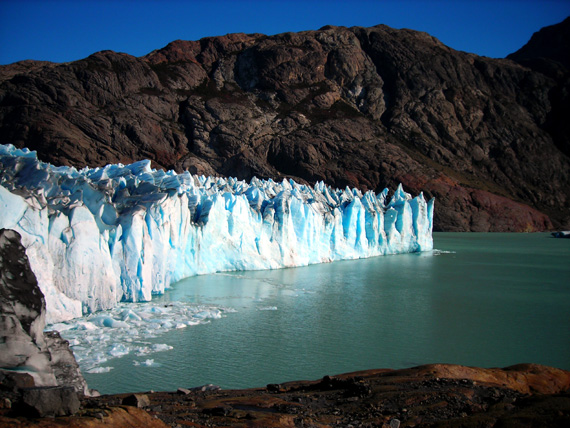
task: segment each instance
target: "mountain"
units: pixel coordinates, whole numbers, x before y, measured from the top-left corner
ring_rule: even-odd
[[[426,33],[379,26],[368,28],[324,27],[318,30],[269,36],[258,34],[235,34],[192,41],[178,40],[141,58],[110,51],[99,52],[79,61],[61,64],[28,61],[0,67],[0,143],[37,150],[39,158],[57,165],[94,166],[151,159],[155,168],[187,170],[194,174],[231,176],[248,180],[252,178],[292,178],[302,183],[323,182],[337,188],[349,186],[378,193],[385,187],[395,188],[402,182],[406,191],[438,199],[433,230],[460,231],[508,231],[539,230],[570,226],[570,154],[568,150],[568,68],[559,62],[554,73],[527,66],[510,59],[492,59],[453,50]]]
[[[568,49],[570,45],[570,16],[560,23],[543,28],[532,36],[528,43],[516,52],[509,55],[506,57],[521,63],[527,60],[530,64],[533,60],[541,59],[547,62],[557,62],[566,69],[570,69],[570,49]]]
[[[552,105],[552,111],[544,126],[552,136],[558,147],[566,156],[570,156],[570,124],[568,120],[570,114],[570,59],[570,16],[561,23],[543,28],[532,36],[528,43],[520,49],[506,57],[556,80],[558,88],[549,95]]]

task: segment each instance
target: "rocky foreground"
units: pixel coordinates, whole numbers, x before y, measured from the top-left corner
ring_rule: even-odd
[[[224,426],[245,427],[392,427],[546,427],[570,426],[570,372],[540,365],[524,364],[501,369],[484,369],[453,365],[435,364],[400,370],[372,370],[345,374],[314,381],[300,381],[243,390],[217,390],[207,387],[190,390],[182,388],[175,392],[153,392],[104,396],[84,399],[78,413],[72,417],[34,419],[10,416],[10,409],[0,410],[0,426],[7,427],[140,427],[220,427]]]

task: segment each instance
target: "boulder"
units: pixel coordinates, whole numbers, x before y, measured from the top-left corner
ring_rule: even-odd
[[[201,386],[190,388],[190,391],[195,392],[215,391],[217,391],[221,389],[221,387],[217,385],[211,384],[206,384]]]
[[[33,377],[29,374],[24,372],[8,370],[0,369],[0,389],[7,391],[16,392],[24,388],[30,388],[35,386],[35,382]]]
[[[150,406],[150,401],[148,395],[144,394],[131,394],[126,397],[122,400],[122,404],[127,406],[131,406],[139,408],[145,408]]]
[[[57,331],[44,332],[44,336],[51,358],[51,365],[56,379],[57,385],[72,387],[79,393],[86,396],[93,395],[94,391],[90,391],[67,340],[63,339]]]
[[[53,387],[39,387],[23,389],[21,399],[17,404],[15,411],[18,414],[29,417],[66,416],[76,414],[80,407],[80,403],[77,392],[71,387],[66,387],[57,386]]]

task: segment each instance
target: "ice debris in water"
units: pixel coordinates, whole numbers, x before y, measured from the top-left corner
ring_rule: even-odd
[[[436,256],[444,254],[456,254],[456,252],[454,251],[449,250],[445,250],[433,249],[431,253],[434,256]]]
[[[117,164],[99,168],[78,170],[71,167],[56,167],[38,160],[35,152],[0,144],[0,227],[14,229],[20,233],[33,271],[46,298],[48,322],[55,322],[110,308],[122,301],[149,301],[153,294],[163,293],[170,284],[188,276],[226,271],[291,267],[338,260],[429,250],[433,247],[432,234],[433,200],[426,202],[422,194],[413,198],[399,186],[390,199],[387,188],[378,195],[370,191],[363,194],[357,189],[333,189],[320,182],[311,187],[288,180],[278,182],[253,178],[249,183],[232,178],[216,178],[151,169],[148,159],[128,165]]]
[[[155,362],[154,359],[148,359],[146,360],[141,362],[134,360],[133,363],[136,366],[156,367],[160,367],[160,364]]]
[[[211,320],[221,318],[226,313],[235,313],[234,309],[191,304],[186,302],[173,302],[166,304],[153,301],[144,303],[120,303],[117,307],[83,317],[48,325],[48,329],[58,330],[69,341],[75,356],[82,370],[88,373],[105,373],[112,369],[103,365],[114,359],[128,356],[145,357],[149,355],[172,350],[173,346],[163,343],[152,343],[159,337],[181,325],[189,326],[207,323]],[[141,361],[140,366],[158,366]]]
[[[113,368],[113,367],[108,366],[106,367],[95,367],[87,370],[86,373],[93,374],[97,374],[106,373],[110,372]]]

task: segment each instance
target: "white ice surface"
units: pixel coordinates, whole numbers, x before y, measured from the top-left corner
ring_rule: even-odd
[[[215,178],[151,169],[149,160],[127,165],[109,165],[103,168],[77,170],[69,167],[57,167],[38,161],[35,152],[0,145],[0,228],[9,228],[20,232],[33,271],[46,298],[47,320],[52,323],[115,307],[121,301],[149,301],[153,294],[161,294],[173,283],[188,276],[226,271],[279,268],[380,255],[432,250],[433,201],[426,202],[422,194],[413,198],[399,186],[389,201],[387,189],[377,195],[372,192],[362,193],[356,189],[335,190],[319,182],[313,187],[298,184],[291,180],[277,182],[253,178],[250,183],[231,178]],[[97,319],[93,322],[99,327],[107,322],[118,329],[124,320]]]
[[[70,343],[76,359],[82,370],[88,373],[105,373],[113,369],[109,365],[112,360],[125,357],[140,357],[135,365],[148,366],[157,366],[153,358],[147,358],[155,354],[172,350],[174,346],[163,343],[151,343],[150,339],[155,339],[174,329],[208,323],[212,320],[221,318],[226,313],[232,313],[236,310],[211,306],[197,305],[184,302],[160,303],[154,301],[143,303],[121,303],[113,309],[103,311],[83,317],[48,325],[47,329],[58,330]]]

